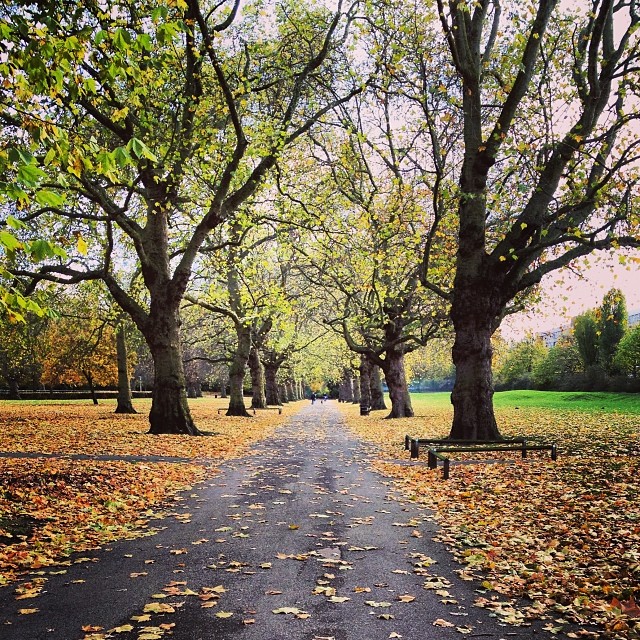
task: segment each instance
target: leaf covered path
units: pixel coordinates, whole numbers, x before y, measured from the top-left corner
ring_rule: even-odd
[[[468,637],[525,639],[539,636],[539,626],[510,626],[489,615],[489,610],[471,606],[478,596],[478,583],[465,580],[445,549],[431,540],[436,528],[427,511],[395,494],[382,478],[369,470],[366,458],[372,451],[352,438],[343,427],[342,419],[331,402],[307,406],[270,439],[254,448],[253,454],[223,465],[222,473],[176,501],[176,507],[158,535],[115,543],[101,551],[77,558],[62,572],[51,569],[37,598],[17,600],[15,588],[0,589],[0,636],[5,640],[98,640],[103,638],[196,640],[209,638],[255,640],[346,640],[399,638],[421,640]]]

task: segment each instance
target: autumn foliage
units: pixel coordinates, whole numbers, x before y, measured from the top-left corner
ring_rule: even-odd
[[[0,585],[10,582],[28,570],[68,563],[68,554],[93,548],[115,539],[144,536],[153,533],[155,520],[171,511],[170,497],[213,472],[221,461],[244,454],[251,443],[266,436],[295,409],[295,404],[288,405],[280,416],[276,411],[261,411],[251,420],[219,416],[216,409],[226,406],[226,400],[205,398],[192,401],[192,410],[202,430],[214,435],[197,438],[147,435],[148,421],[145,415],[115,415],[110,403],[105,402],[99,406],[70,402],[33,405],[4,402],[0,414],[0,451],[59,454],[52,458],[0,458]],[[74,454],[105,454],[115,456],[167,456],[185,458],[184,462],[79,460],[70,458]],[[138,401],[138,406],[148,405],[149,401]]]
[[[525,436],[528,440],[559,443],[559,461],[551,462],[546,454],[533,454],[523,462],[518,453],[460,454],[451,457],[456,460],[466,458],[465,464],[453,466],[450,479],[444,482],[441,470],[428,470],[426,460],[406,466],[409,455],[402,447],[405,432],[417,437],[446,437],[452,410],[417,404],[416,418],[399,421],[384,420],[382,416],[359,417],[357,406],[341,405],[350,426],[358,436],[379,444],[382,457],[374,464],[381,473],[393,477],[403,494],[433,509],[442,529],[437,539],[446,544],[462,564],[461,577],[479,579],[485,591],[475,604],[493,610],[503,621],[518,624],[533,616],[549,619],[548,630],[559,632],[563,621],[602,625],[608,637],[635,638],[640,637],[640,609],[635,605],[640,598],[640,507],[637,484],[640,476],[640,416],[536,409],[505,409],[497,411],[501,432],[506,436]],[[510,464],[487,464],[485,460],[502,458]],[[603,637],[585,632],[587,637]]]

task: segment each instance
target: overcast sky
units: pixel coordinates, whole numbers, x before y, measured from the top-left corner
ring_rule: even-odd
[[[621,289],[625,296],[628,312],[640,311],[640,250],[630,254],[638,261],[628,260],[626,265],[620,265],[619,254],[601,253],[589,257],[589,266],[584,268],[581,277],[566,269],[548,275],[542,282],[542,301],[530,312],[505,319],[500,330],[507,340],[517,340],[523,338],[528,331],[539,332],[561,327],[570,323],[571,318],[589,309],[600,305],[606,292],[615,287]]]

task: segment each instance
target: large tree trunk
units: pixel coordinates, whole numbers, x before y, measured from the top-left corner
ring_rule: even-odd
[[[251,407],[255,409],[262,409],[266,408],[267,404],[266,394],[265,371],[264,367],[260,359],[258,349],[254,347],[251,350],[249,358],[249,366],[252,384],[252,398]]]
[[[228,372],[227,374],[222,376],[220,380],[221,388],[221,392],[220,397],[225,400],[228,396],[227,390],[228,382]]]
[[[191,416],[187,399],[185,378],[179,332],[179,312],[165,305],[165,310],[151,309],[155,322],[150,323],[145,336],[150,349],[154,365],[154,379],[151,410],[149,416],[151,434],[169,434],[202,435],[196,427]],[[159,300],[156,306],[161,306]]]
[[[382,387],[381,375],[379,366],[372,364],[370,371],[370,386],[371,406],[371,410],[386,410],[387,408],[384,398],[384,393]]]
[[[353,385],[353,375],[351,371],[347,369],[344,369],[342,379],[340,384],[339,399],[343,402],[352,403],[354,398]]]
[[[251,349],[251,332],[250,328],[243,325],[236,326],[237,340],[237,345],[229,371],[230,387],[229,407],[226,416],[233,416],[250,417],[245,405],[243,391],[245,377]]]
[[[391,411],[387,418],[396,418],[413,417],[414,415],[407,383],[404,365],[404,356],[402,351],[390,350],[386,352],[385,361],[385,380],[386,380],[392,405]]]
[[[370,408],[372,403],[371,398],[371,365],[369,361],[365,356],[360,356],[360,365],[359,369],[360,375],[359,379],[360,399],[361,404]]]
[[[178,343],[161,348],[157,347],[151,348],[154,362],[154,379],[151,410],[149,415],[150,427],[149,434],[170,434],[201,435],[196,427],[191,416],[187,400],[186,387],[182,365],[182,354]]]
[[[477,285],[463,297],[460,290],[455,294],[452,316],[454,320],[455,340],[452,353],[456,371],[456,376],[451,398],[454,409],[454,415],[452,427],[449,437],[453,439],[476,440],[483,441],[501,439],[494,414],[493,405],[491,322],[485,317],[491,313],[479,313],[483,306],[480,302],[481,288]]]
[[[281,404],[281,400],[279,392],[279,388],[277,382],[277,373],[279,367],[270,363],[265,363],[265,384],[266,400],[268,405],[275,405],[277,406]]]
[[[118,387],[117,406],[114,413],[123,414],[133,414],[137,413],[133,406],[129,379],[128,360],[125,329],[121,321],[116,328],[116,343],[117,357],[118,379]]]

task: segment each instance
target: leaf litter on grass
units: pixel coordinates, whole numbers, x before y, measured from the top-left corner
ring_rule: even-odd
[[[443,481],[441,470],[430,470],[424,465],[396,464],[410,457],[404,449],[404,436],[408,433],[415,437],[447,437],[452,412],[448,409],[420,407],[417,418],[385,421],[382,416],[360,417],[356,408],[344,404],[341,408],[354,434],[378,445],[378,459],[373,464],[378,471],[395,479],[399,490],[410,499],[430,507],[442,528],[436,539],[447,545],[464,567],[465,577],[476,577],[483,592],[475,605],[490,609],[504,621],[514,623],[534,617],[547,619],[556,634],[570,622],[586,626],[581,632],[589,638],[588,624],[599,626],[599,638],[640,639],[640,612],[635,604],[640,598],[640,505],[638,486],[640,474],[640,416],[536,409],[495,411],[504,437],[523,436],[534,442],[557,442],[560,453],[557,463],[534,453],[524,462],[516,453],[490,453],[492,459],[505,459],[509,464],[467,464],[453,467],[449,481]],[[459,454],[451,458],[473,460],[473,454]]]

